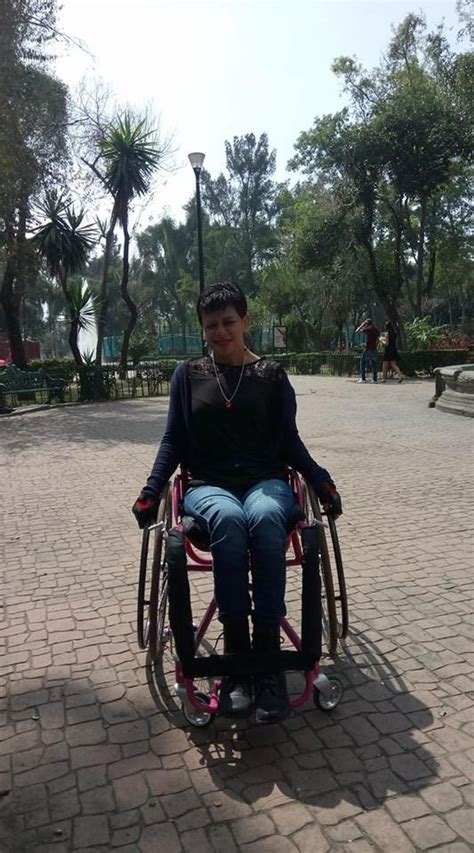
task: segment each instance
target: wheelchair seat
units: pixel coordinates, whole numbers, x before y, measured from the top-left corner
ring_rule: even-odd
[[[208,532],[199,521],[191,516],[184,515],[181,520],[183,531],[185,535],[195,547],[202,551],[208,551],[210,548],[210,541]],[[299,522],[305,520],[306,516],[304,509],[296,502],[290,512],[287,521],[286,529],[289,535]]]

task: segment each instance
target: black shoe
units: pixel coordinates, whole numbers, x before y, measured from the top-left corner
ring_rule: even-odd
[[[255,676],[255,698],[256,720],[257,724],[271,724],[284,720],[289,716],[291,709],[287,687],[286,678],[284,673],[266,673]]]
[[[252,680],[250,676],[236,674],[224,677],[222,683],[219,695],[218,714],[223,716],[240,718],[249,716],[252,704]],[[224,654],[230,654],[251,655],[251,647],[248,620],[244,619],[224,624]]]
[[[248,676],[227,676],[223,678],[219,695],[218,714],[222,716],[234,718],[245,718],[250,715],[252,704],[252,679]]]

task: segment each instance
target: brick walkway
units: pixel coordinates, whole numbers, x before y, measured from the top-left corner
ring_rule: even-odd
[[[331,470],[345,499],[345,513],[339,524],[350,594],[351,635],[334,666],[346,685],[344,701],[331,717],[315,710],[311,703],[284,723],[267,729],[221,720],[206,730],[189,730],[172,693],[173,667],[169,654],[156,674],[148,671],[134,636],[139,535],[129,508],[151,464],[164,423],[166,400],[71,407],[0,420],[1,576],[4,592],[0,630],[0,851],[36,853],[71,851],[194,851],[309,852],[439,850],[466,853],[474,848],[474,650],[472,604],[472,523],[474,504],[471,421],[426,408],[433,387],[421,382],[361,387],[349,379],[296,378],[300,430],[318,460]]]

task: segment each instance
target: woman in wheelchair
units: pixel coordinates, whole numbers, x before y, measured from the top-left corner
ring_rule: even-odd
[[[250,323],[245,296],[237,286],[219,283],[204,290],[197,301],[197,313],[210,354],[180,363],[172,376],[167,426],[150,475],[132,509],[140,527],[156,517],[160,493],[179,464],[190,472],[189,487],[184,498],[183,513],[196,519],[209,535],[219,619],[223,623],[224,653],[247,653],[278,650],[280,646],[279,624],[285,613],[285,593],[287,524],[296,502],[285,476],[286,465],[298,470],[315,491],[327,511],[337,517],[342,511],[340,498],[329,473],[314,461],[297,433],[295,393],[282,366],[248,350],[244,341]],[[227,717],[246,717],[254,706],[258,723],[271,723],[285,718],[291,711],[284,672],[224,677],[219,698],[219,713]],[[253,611],[249,591],[249,554],[252,583]],[[253,623],[253,637],[249,631],[249,614]]]

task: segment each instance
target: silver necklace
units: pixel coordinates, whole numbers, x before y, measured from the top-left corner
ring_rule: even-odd
[[[232,395],[228,397],[223,388],[220,381],[217,371],[213,352],[211,352],[211,359],[217,383],[221,394],[224,399],[226,409],[230,410],[232,407],[232,402],[238,391],[242,380],[245,366],[245,358],[246,348],[244,348],[244,358],[241,369],[239,379],[237,383],[236,387]]]

